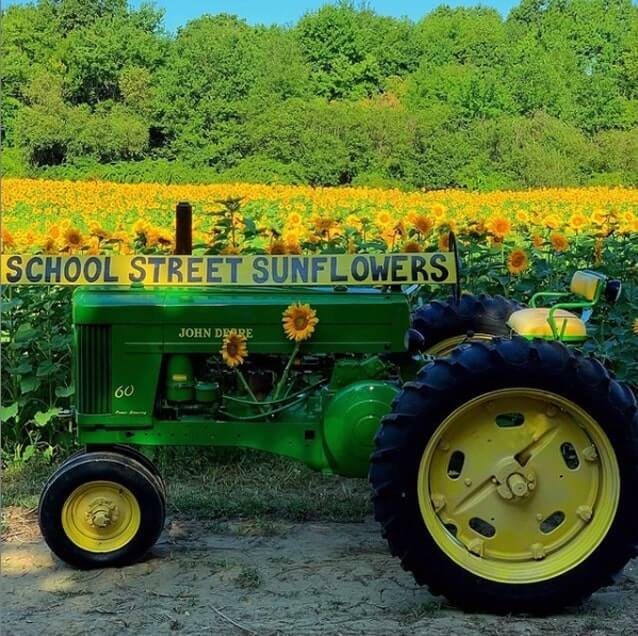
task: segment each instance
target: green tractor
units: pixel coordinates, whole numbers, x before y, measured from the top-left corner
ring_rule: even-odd
[[[291,457],[323,473],[370,478],[375,515],[393,553],[418,581],[462,608],[487,611],[546,613],[579,601],[606,584],[638,553],[638,511],[633,500],[638,486],[638,418],[635,396],[597,361],[562,343],[581,331],[582,318],[559,309],[524,308],[506,299],[456,293],[447,301],[423,302],[421,288],[381,287],[80,287],[73,293],[75,416],[81,450],[64,462],[46,483],[39,505],[40,528],[54,554],[78,568],[122,566],[138,560],[159,538],[165,519],[166,491],[163,479],[142,449],[166,445],[245,447]],[[584,311],[606,294],[611,297],[617,285],[595,274],[582,273],[571,291],[584,294]],[[539,311],[546,311],[546,329],[538,321]]]

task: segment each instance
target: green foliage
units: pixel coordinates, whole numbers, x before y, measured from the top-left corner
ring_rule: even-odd
[[[206,15],[189,22],[174,35],[164,32],[161,12],[146,4],[134,9],[123,0],[38,0],[35,4],[11,6],[3,12],[3,140],[6,147],[20,149],[2,163],[6,174],[51,174],[74,178],[78,175],[126,180],[213,182],[237,180],[330,185],[357,183],[391,184],[406,188],[468,187],[481,189],[598,183],[638,184],[636,137],[638,126],[638,7],[629,0],[523,0],[505,19],[493,9],[439,7],[417,22],[380,16],[351,2],[328,4],[286,27],[252,26],[232,15]],[[176,161],[175,168],[167,168],[164,161]],[[128,170],[119,163],[135,160]]]
[[[68,446],[72,441],[69,425],[71,420],[59,418],[61,411],[69,405],[74,392],[70,375],[71,361],[71,342],[70,289],[59,288],[18,287],[4,290],[1,307],[2,327],[0,335],[2,341],[0,367],[2,390],[2,407],[3,437],[21,458],[25,452],[30,456],[36,448],[47,448],[57,444]]]

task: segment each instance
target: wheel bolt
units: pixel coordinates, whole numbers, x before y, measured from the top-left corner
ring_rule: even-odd
[[[431,498],[432,504],[434,508],[435,512],[439,513],[438,512],[445,507],[446,499],[444,495],[440,494],[433,494]]]
[[[526,481],[522,476],[517,473],[513,473],[508,479],[508,485],[515,496],[522,497],[528,493],[528,485]]]
[[[482,557],[484,553],[484,541],[477,538],[470,541],[467,545],[468,550],[472,553],[480,557]]]
[[[546,551],[544,545],[540,543],[536,543],[531,546],[532,555],[535,560],[539,560],[543,559],[546,555]]]
[[[594,462],[598,459],[598,455],[595,446],[591,445],[582,450],[582,455],[586,461],[590,462]]]
[[[586,522],[590,521],[593,515],[593,511],[591,507],[587,505],[582,505],[577,508],[576,513],[579,518]]]
[[[99,509],[95,511],[92,515],[92,521],[93,525],[100,528],[104,528],[109,526],[111,522],[111,517],[108,511]]]

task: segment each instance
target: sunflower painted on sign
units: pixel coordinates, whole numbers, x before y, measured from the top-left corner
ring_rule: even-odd
[[[283,313],[282,319],[284,331],[289,339],[297,342],[301,342],[311,337],[319,320],[316,315],[316,311],[307,304],[293,303]]]
[[[220,352],[224,361],[228,367],[233,368],[240,366],[248,355],[246,341],[247,343],[246,337],[233,329],[224,337]]]

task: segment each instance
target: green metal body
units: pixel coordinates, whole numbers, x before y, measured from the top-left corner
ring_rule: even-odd
[[[184,445],[235,446],[259,449],[301,460],[313,469],[355,476],[365,476],[373,437],[399,386],[395,360],[406,356],[402,337],[409,326],[410,310],[407,297],[399,291],[383,292],[375,289],[291,288],[90,288],[78,288],[73,295],[74,343],[74,373],[77,400],[76,411],[80,442],[85,444]],[[299,378],[304,378],[301,386],[290,387],[284,403],[263,395],[264,405],[257,410],[244,393],[223,396],[216,377],[198,377],[197,365],[206,357],[218,358],[225,331],[235,329],[246,335],[249,356],[287,360],[294,348],[282,330],[282,313],[286,307],[295,302],[311,304],[320,320],[311,339],[301,344],[299,355],[310,361]]]

